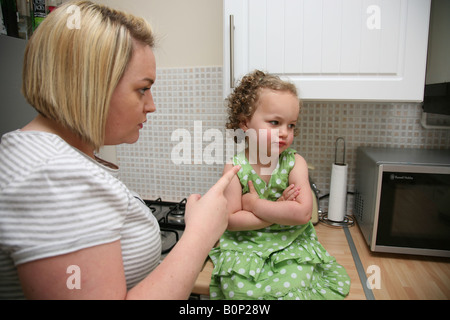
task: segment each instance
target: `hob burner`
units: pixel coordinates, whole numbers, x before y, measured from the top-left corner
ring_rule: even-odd
[[[161,234],[162,250],[163,255],[169,252],[175,245],[183,233],[185,226],[185,214],[186,198],[177,203],[178,202],[171,202],[163,201],[160,197],[155,200],[144,200],[145,204],[151,209],[152,213],[156,218],[160,227]]]

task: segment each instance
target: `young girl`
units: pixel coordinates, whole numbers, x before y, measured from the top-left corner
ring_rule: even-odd
[[[224,174],[236,165],[240,165],[241,169],[231,182],[225,193],[228,200],[229,220],[228,229],[221,238],[219,246],[210,252],[214,267],[210,289],[211,299],[343,299],[349,292],[350,280],[344,268],[335,261],[318,241],[313,225],[310,221],[312,209],[312,195],[309,183],[307,165],[304,159],[291,148],[300,109],[300,104],[295,86],[258,70],[243,78],[240,84],[228,99],[229,117],[228,129],[253,130],[260,133],[265,130],[267,134],[257,135],[257,152],[251,152],[251,147],[233,157],[233,163],[225,165]],[[267,168],[271,165],[262,163],[261,154],[270,155],[274,150],[279,152],[278,163],[271,175],[267,175]]]

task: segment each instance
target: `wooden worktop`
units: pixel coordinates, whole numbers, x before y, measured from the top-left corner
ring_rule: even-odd
[[[198,295],[205,295],[209,296],[209,287],[212,273],[213,269],[213,264],[209,257],[197,279],[193,289],[192,293]]]

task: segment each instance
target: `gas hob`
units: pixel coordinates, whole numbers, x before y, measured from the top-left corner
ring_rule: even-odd
[[[186,198],[178,202],[170,202],[164,201],[160,198],[153,200],[144,200],[145,204],[149,207],[159,224],[161,232],[162,250],[162,255],[167,254],[175,245],[180,238],[185,228],[185,214]]]

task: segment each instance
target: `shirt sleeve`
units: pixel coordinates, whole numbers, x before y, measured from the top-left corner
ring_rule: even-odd
[[[71,253],[86,248],[119,240],[121,230],[129,204],[129,200],[114,177],[88,161],[82,161],[78,158],[61,157],[52,160],[36,168],[23,177],[14,181],[2,192],[0,202],[0,241],[3,245],[3,250],[7,250],[14,261],[15,265],[50,257]]]

